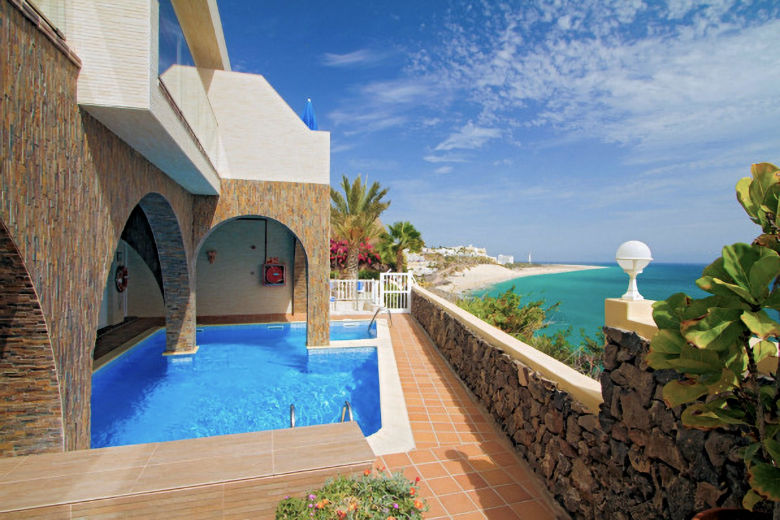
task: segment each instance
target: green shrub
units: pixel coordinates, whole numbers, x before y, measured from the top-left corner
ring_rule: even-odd
[[[328,520],[334,519],[361,520],[387,520],[388,518],[418,520],[423,518],[422,513],[428,509],[425,501],[417,496],[419,478],[413,483],[399,473],[389,476],[383,474],[372,476],[368,469],[362,477],[351,477],[339,476],[326,482],[322,488],[308,493],[303,497],[286,497],[278,504],[275,519],[280,520],[297,520],[301,519]]]
[[[552,357],[593,378],[597,378],[602,370],[602,360],[605,341],[601,330],[597,331],[595,338],[588,337],[582,329],[580,333],[583,338],[583,344],[578,346],[570,343],[571,328],[548,335],[537,333],[546,327],[547,313],[556,309],[560,303],[553,304],[545,308],[544,300],[534,301],[524,304],[521,295],[514,292],[514,286],[497,296],[470,297],[459,299],[457,305],[483,320]]]
[[[376,270],[372,269],[361,269],[358,274],[358,279],[365,280],[380,280],[380,272]]]

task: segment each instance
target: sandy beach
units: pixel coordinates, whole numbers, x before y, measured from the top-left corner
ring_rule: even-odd
[[[494,284],[522,277],[594,269],[600,269],[605,267],[600,266],[553,264],[514,269],[509,269],[503,266],[494,264],[481,264],[447,277],[447,282],[437,287],[437,289],[453,293],[460,294],[470,291],[483,288]]]

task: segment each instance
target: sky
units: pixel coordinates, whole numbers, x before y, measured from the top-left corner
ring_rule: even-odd
[[[611,262],[621,242],[640,239],[649,245],[657,262],[709,262],[718,256],[723,245],[750,241],[759,233],[736,201],[734,187],[756,161],[780,164],[780,2],[594,0],[492,2],[436,1],[277,1],[218,0],[232,69],[264,76],[296,113],[302,113],[307,97],[312,99],[320,129],[331,132],[331,186],[360,175],[389,188],[390,208],[381,216],[383,223],[410,220],[429,246],[472,244],[487,248],[490,255],[511,254],[520,262],[531,253],[534,261]]]

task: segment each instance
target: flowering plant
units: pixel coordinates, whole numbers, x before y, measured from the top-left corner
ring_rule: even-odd
[[[348,245],[346,240],[338,240],[330,239],[330,259],[331,269],[338,270],[344,269],[346,266],[348,250]],[[361,241],[358,252],[358,261],[361,268],[377,265],[381,263],[379,255],[374,250],[373,246],[369,243]]]
[[[388,475],[381,472],[385,469],[380,467],[378,473],[373,474],[371,470],[366,470],[362,476],[356,477],[339,476],[326,482],[322,488],[308,493],[303,497],[286,497],[278,504],[275,519],[280,520],[306,519],[323,520],[327,519],[362,520],[394,520],[407,519],[422,520],[422,515],[428,508],[425,502],[417,496],[419,479],[411,482],[399,473]]]

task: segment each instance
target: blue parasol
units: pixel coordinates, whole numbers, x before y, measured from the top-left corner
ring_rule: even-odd
[[[312,130],[318,130],[318,126],[311,99],[308,97],[302,117],[303,122]]]

